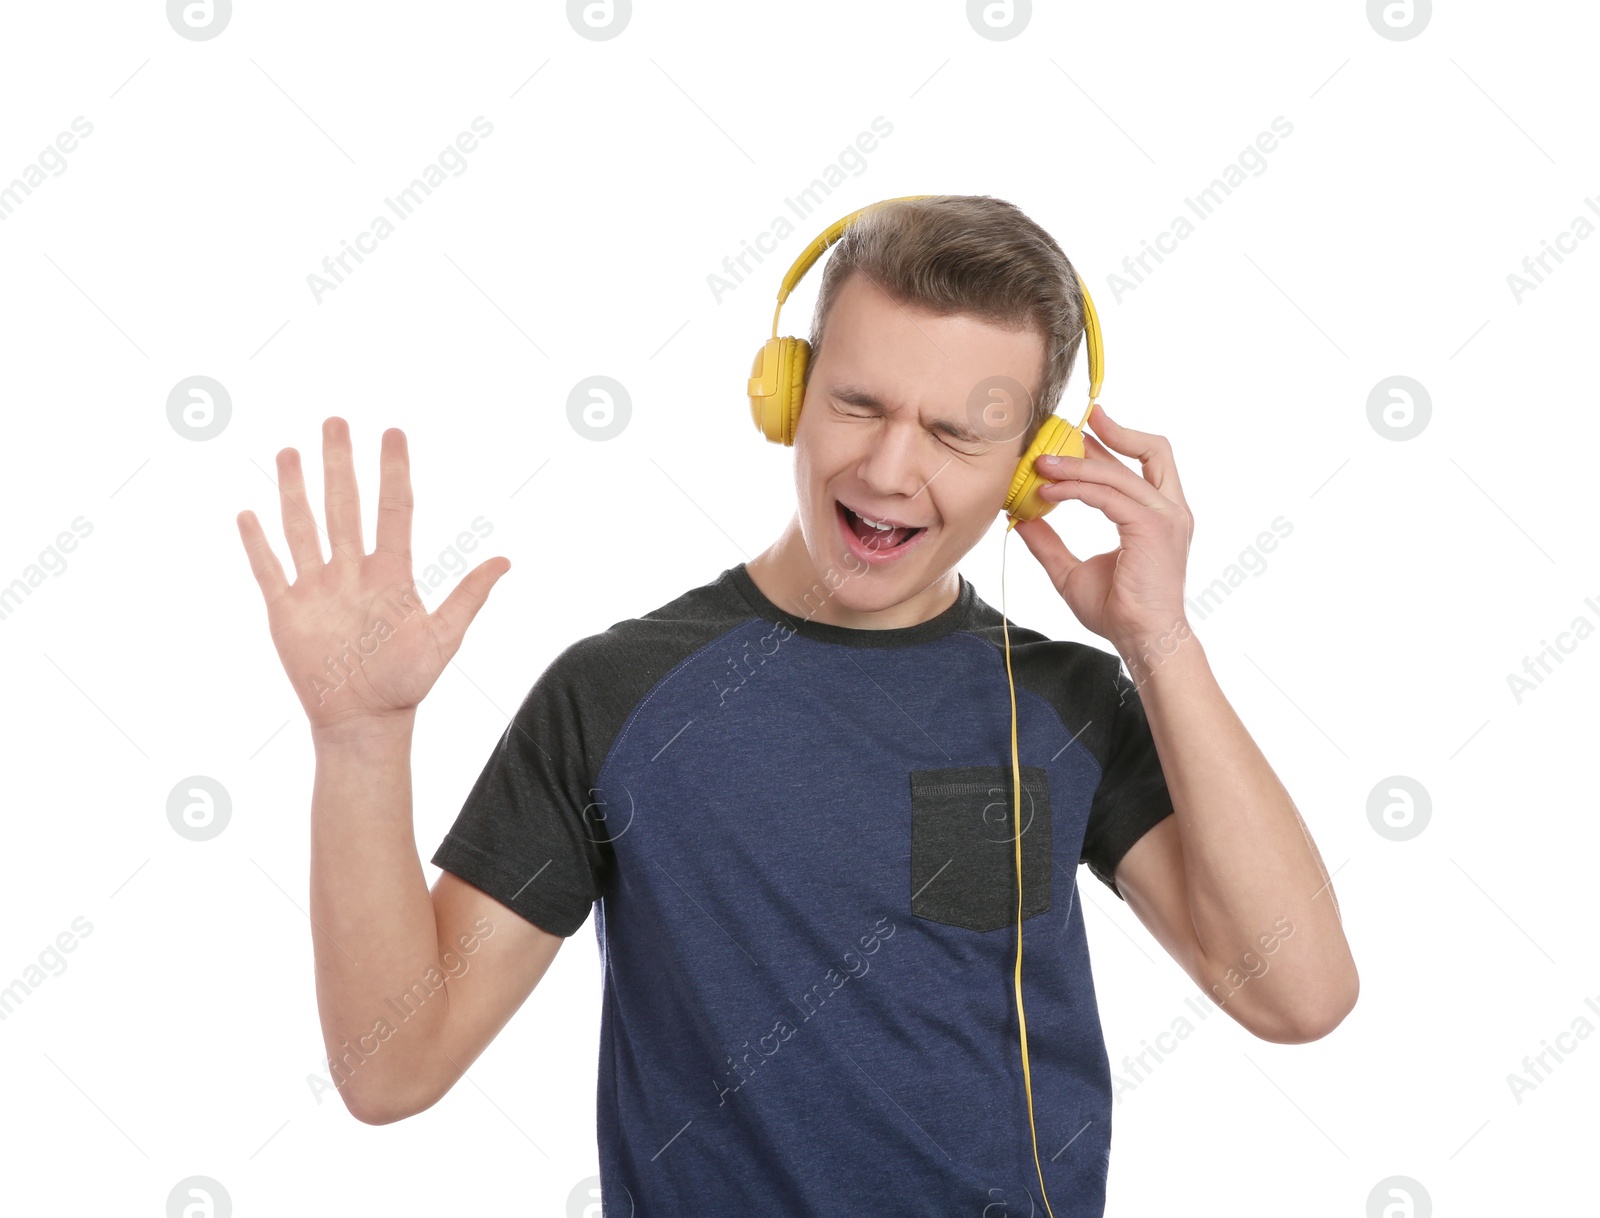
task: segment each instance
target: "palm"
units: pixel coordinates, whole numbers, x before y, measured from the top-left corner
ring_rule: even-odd
[[[269,630],[278,654],[314,729],[404,711],[419,704],[460,646],[466,627],[509,562],[494,557],[468,573],[436,612],[428,613],[413,582],[410,552],[411,496],[404,434],[395,428],[385,432],[376,546],[371,553],[362,553],[359,510],[347,426],[337,418],[324,424],[324,463],[330,557],[323,559],[319,533],[307,503],[297,452],[288,448],[277,454],[285,534],[296,566],[296,580],[289,585],[252,513],[242,512],[237,522],[266,602]]]
[[[410,565],[389,553],[375,552],[353,561],[338,560],[302,575],[288,591],[267,606],[270,633],[304,707],[312,716],[367,712],[381,714],[417,704],[433,685],[446,662],[427,614],[417,609],[417,597],[404,591],[411,578]]]

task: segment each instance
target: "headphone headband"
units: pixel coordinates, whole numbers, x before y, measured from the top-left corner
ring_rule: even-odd
[[[884,200],[858,208],[832,224],[814,239],[799,255],[783,278],[777,297],[777,303],[779,311],[798,282],[827,248],[841,238],[846,228],[863,213],[888,203],[925,199],[935,196],[923,194]],[[778,314],[775,310],[772,337],[777,338]]]
[[[773,321],[772,338],[778,338],[779,317],[783,305],[799,281],[829,247],[840,239],[849,225],[865,212],[890,203],[928,199],[936,196],[920,194],[882,200],[859,208],[831,224],[799,254],[784,277],[779,288]],[[1082,294],[1085,317],[1085,333],[1090,378],[1089,401],[1091,409],[1097,399],[1103,380],[1104,370],[1103,341],[1097,311],[1082,277],[1074,271]],[[1089,413],[1085,410],[1084,421]]]

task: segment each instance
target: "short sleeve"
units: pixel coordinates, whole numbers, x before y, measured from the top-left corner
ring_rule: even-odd
[[[594,792],[597,786],[596,740],[586,738],[586,726],[592,735],[594,716],[586,714],[579,650],[576,644],[556,658],[534,684],[494,748],[451,828],[431,859],[433,864],[462,878],[549,933],[569,937],[582,927],[610,872],[612,854]]]
[[[1081,857],[1094,875],[1122,900],[1113,878],[1117,865],[1137,840],[1174,810],[1149,725],[1135,684],[1118,665],[1112,683],[1109,738],[1106,749],[1106,761],[1092,802]]]

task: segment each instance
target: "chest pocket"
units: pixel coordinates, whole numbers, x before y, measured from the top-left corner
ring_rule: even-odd
[[[911,912],[919,918],[980,932],[997,930],[1016,923],[1017,899],[1012,767],[975,766],[911,771]],[[1040,767],[1022,766],[1021,847],[1025,920],[1050,910],[1052,881],[1051,807],[1047,772]]]

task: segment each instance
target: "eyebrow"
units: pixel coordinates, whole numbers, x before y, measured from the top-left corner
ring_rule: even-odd
[[[835,398],[852,405],[881,410],[889,409],[885,403],[869,391],[853,386],[832,386],[829,391]],[[935,419],[929,424],[933,429],[941,431],[963,441],[973,443],[984,443],[987,438],[959,423],[946,419]]]

